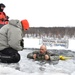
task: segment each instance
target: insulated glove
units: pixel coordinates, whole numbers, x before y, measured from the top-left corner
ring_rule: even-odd
[[[9,16],[6,16],[7,20],[9,19]]]
[[[20,43],[20,44],[22,47],[23,49],[24,47],[24,40],[22,39]]]

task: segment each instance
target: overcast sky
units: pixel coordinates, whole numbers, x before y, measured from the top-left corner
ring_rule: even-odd
[[[71,26],[75,27],[75,0],[0,0],[0,3],[4,3],[6,6],[5,10],[4,10],[6,13],[10,18],[11,19],[20,19],[18,20],[27,19],[29,21],[30,27],[41,27],[39,26],[44,27],[49,27],[60,26],[58,27],[63,26],[68,26],[73,27]]]

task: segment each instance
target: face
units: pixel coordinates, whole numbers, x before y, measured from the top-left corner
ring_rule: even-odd
[[[42,53],[42,54],[46,52],[46,47],[44,45],[40,47],[40,53]]]
[[[4,10],[4,7],[1,7],[2,10]]]

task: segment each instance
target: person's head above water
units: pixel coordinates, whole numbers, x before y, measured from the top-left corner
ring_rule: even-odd
[[[47,50],[46,46],[44,45],[43,44],[40,48],[40,53],[42,53],[42,54],[46,52]]]

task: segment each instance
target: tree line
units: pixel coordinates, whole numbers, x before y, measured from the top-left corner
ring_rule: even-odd
[[[61,38],[67,37],[70,38],[74,37],[75,39],[75,27],[30,27],[29,30],[25,31],[25,37],[41,37],[39,38],[44,37],[48,37]]]

